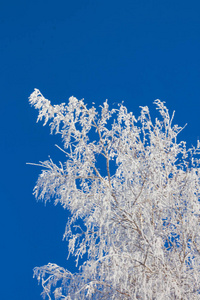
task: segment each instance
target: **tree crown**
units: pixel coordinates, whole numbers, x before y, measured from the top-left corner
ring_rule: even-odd
[[[60,134],[63,142],[63,148],[59,147],[67,159],[58,166],[51,159],[38,163],[43,169],[33,190],[36,198],[48,201],[52,198],[56,204],[60,203],[72,213],[66,227],[64,236],[68,241],[68,253],[75,256],[77,264],[84,255],[87,259],[80,267],[80,273],[73,274],[63,268],[51,263],[34,269],[34,275],[42,282],[43,294],[50,299],[53,292],[56,299],[184,299],[197,299],[199,295],[200,232],[199,197],[200,192],[199,146],[187,149],[185,141],[177,142],[177,136],[183,128],[172,124],[174,113],[171,118],[165,104],[159,100],[153,101],[162,118],[152,121],[148,107],[141,107],[141,115],[137,118],[122,104],[115,109],[110,109],[106,100],[100,108],[99,113],[94,107],[88,108],[84,102],[71,96],[67,105],[64,103],[52,106],[49,100],[45,99],[39,90],[35,89],[28,100],[39,112],[38,120],[44,119],[44,126],[50,120],[51,133]]]

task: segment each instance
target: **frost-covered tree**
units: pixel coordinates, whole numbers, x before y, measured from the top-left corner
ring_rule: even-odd
[[[148,107],[141,107],[141,115],[137,118],[122,105],[110,110],[107,101],[97,110],[93,106],[88,109],[83,100],[78,100],[74,97],[70,98],[68,104],[52,105],[36,88],[29,98],[30,104],[39,110],[38,120],[44,119],[44,125],[50,120],[51,133],[60,134],[64,145],[58,148],[64,152],[65,161],[57,165],[50,159],[39,163],[43,168],[34,190],[35,198],[47,201],[52,199],[71,212],[71,216],[66,226],[64,237],[68,242],[68,253],[75,256],[80,269],[75,275],[64,268],[52,263],[34,269],[34,274],[42,284],[44,297],[59,299],[139,299],[143,300],[192,299],[200,299],[200,174],[199,146],[186,149],[186,142],[177,142],[177,136],[183,128],[171,124],[174,114],[170,116],[163,102],[156,100],[155,105],[161,117],[152,122]],[[79,259],[85,256],[85,262],[80,266]]]

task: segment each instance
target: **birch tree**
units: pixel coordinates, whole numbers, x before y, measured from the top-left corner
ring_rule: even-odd
[[[38,163],[43,168],[34,189],[35,197],[46,202],[52,200],[55,204],[59,203],[70,212],[71,216],[66,225],[64,237],[68,242],[67,253],[75,257],[79,271],[75,274],[53,262],[34,269],[34,275],[42,285],[43,289],[42,295],[48,299],[80,300],[85,299],[140,299],[144,300],[200,299],[200,205],[199,198],[200,194],[199,141],[196,147],[186,148],[186,142],[177,140],[177,136],[183,128],[172,124],[174,113],[170,116],[165,104],[159,100],[153,101],[160,117],[152,121],[148,107],[141,107],[141,113],[137,118],[122,104],[111,110],[106,100],[97,110],[94,106],[88,108],[84,101],[71,97],[67,104],[53,105],[36,88],[29,98],[29,103],[39,110],[38,121],[43,119],[45,125],[49,122],[51,133],[60,134],[63,145],[58,148],[63,152],[64,161],[57,165],[51,159]],[[79,260],[84,257],[84,263],[80,264]]]

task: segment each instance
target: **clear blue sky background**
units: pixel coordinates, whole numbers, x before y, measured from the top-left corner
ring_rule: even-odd
[[[1,241],[0,254],[1,262],[0,283],[1,281],[0,299],[25,300],[40,299],[41,287],[37,285],[36,279],[32,279],[32,267],[54,262],[67,267],[67,256],[66,242],[61,242],[68,214],[59,206],[55,207],[50,203],[45,207],[43,203],[37,203],[31,193],[40,170],[36,167],[25,165],[26,162],[36,162],[47,159],[49,154],[53,158],[62,160],[64,158],[54,144],[60,143],[58,139],[49,135],[49,128],[36,123],[37,112],[28,105],[28,97],[35,87],[40,89],[44,96],[52,100],[53,105],[65,102],[72,94],[78,98],[85,98],[88,103],[93,101],[98,105],[108,97],[109,103],[125,101],[125,105],[138,117],[140,105],[148,105],[153,110],[152,102],[158,98],[166,102],[170,112],[176,109],[175,122],[180,125],[189,124],[179,138],[187,140],[189,146],[195,144],[200,135],[200,95],[200,1],[177,0],[100,0],[47,1],[43,0],[11,1],[0,2],[0,95],[1,107],[0,129],[1,172],[0,177],[1,199],[0,219]],[[73,271],[72,260],[68,266]]]

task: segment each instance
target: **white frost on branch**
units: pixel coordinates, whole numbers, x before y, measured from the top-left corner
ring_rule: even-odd
[[[63,151],[66,157],[64,162],[57,165],[50,159],[39,164],[43,169],[34,189],[36,198],[48,201],[52,198],[56,204],[60,203],[71,212],[72,216],[66,225],[64,236],[69,242],[68,249],[69,255],[74,255],[81,271],[75,275],[53,263],[34,269],[34,274],[42,284],[44,297],[69,300],[82,299],[140,299],[144,300],[189,299],[199,299],[200,295],[200,188],[199,147],[187,149],[185,141],[177,143],[177,136],[183,128],[172,124],[174,113],[171,118],[164,103],[159,100],[154,102],[161,116],[152,122],[148,107],[141,107],[141,115],[137,118],[122,105],[115,109],[110,110],[106,100],[100,108],[100,112],[93,107],[88,109],[83,100],[71,97],[68,103],[52,106],[49,100],[45,99],[39,90],[35,90],[29,98],[30,104],[39,110],[38,120],[44,119],[44,126],[50,120],[51,133],[60,134],[63,142]],[[79,261],[86,254],[87,260],[80,266]],[[110,166],[115,162],[115,168]],[[80,225],[80,218],[84,225]]]

